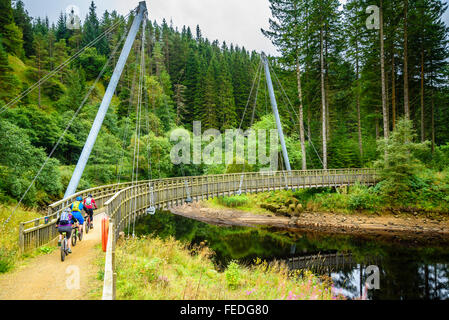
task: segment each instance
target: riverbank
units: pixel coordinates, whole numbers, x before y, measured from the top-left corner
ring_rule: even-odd
[[[196,246],[192,247],[187,243],[183,243],[172,238],[163,239],[156,237],[143,236],[138,238],[119,242],[117,246],[117,300],[268,300],[330,300],[343,298],[332,293],[332,285],[329,279],[322,279],[309,272],[295,275],[284,265],[278,263],[270,264],[259,259],[251,266],[245,266],[233,261],[229,263],[223,272],[217,271],[211,259],[215,253],[206,246]]]
[[[259,210],[256,215],[245,210],[216,207],[207,202],[199,202],[185,205],[171,209],[174,214],[204,222],[225,226],[268,226],[291,229],[299,231],[351,235],[361,237],[375,237],[416,242],[424,242],[449,243],[449,221],[445,219],[433,220],[406,214],[393,215],[387,214],[379,215],[326,213],[316,212],[304,212],[294,217],[277,216],[267,211],[264,215]]]

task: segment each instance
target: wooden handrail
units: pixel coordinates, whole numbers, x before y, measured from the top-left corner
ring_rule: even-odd
[[[141,181],[133,187],[131,183],[112,184],[89,189],[78,193],[70,197],[54,203],[49,206],[46,224],[43,216],[20,224],[19,244],[22,251],[38,247],[52,241],[57,235],[54,231],[54,224],[60,212],[69,206],[77,196],[86,196],[90,193],[96,198],[98,208],[105,207],[108,214],[114,218],[117,212],[120,216],[115,222],[116,228],[122,228],[124,221],[137,212],[140,217],[150,205],[149,201],[150,183],[153,187],[154,201],[154,206],[159,209],[184,204],[189,194],[195,201],[225,195],[234,195],[239,189],[241,179],[243,175],[242,191],[249,193],[281,190],[286,188],[291,189],[299,188],[330,187],[342,185],[350,185],[358,181],[362,183],[371,185],[376,182],[376,171],[372,169],[331,169],[327,170],[307,170],[273,172],[241,173],[201,176],[183,177]],[[186,191],[186,181],[188,186]]]

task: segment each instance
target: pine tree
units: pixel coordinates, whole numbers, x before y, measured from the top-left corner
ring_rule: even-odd
[[[215,129],[218,127],[216,103],[215,104],[216,98],[215,75],[215,65],[216,61],[214,57],[208,66],[207,72],[205,76],[203,84],[204,88],[203,90],[204,94],[203,102],[200,109],[198,110],[201,117],[203,130],[211,129]]]
[[[62,39],[68,40],[70,37],[70,31],[67,27],[67,15],[61,12],[56,26],[56,41],[58,41]]]
[[[14,20],[16,25],[21,29],[23,36],[23,46],[26,57],[30,57],[33,53],[33,29],[31,21],[32,20],[28,13],[24,7],[23,1],[20,0],[15,2],[15,7],[13,10]]]
[[[83,27],[83,34],[82,41],[83,45],[86,45],[92,41],[97,38],[100,33],[100,29],[99,22],[96,12],[96,6],[94,2],[95,1],[92,1],[89,8],[89,12],[87,16],[86,17]],[[100,49],[100,45],[98,43],[95,46],[99,52]]]
[[[0,37],[0,106],[10,101],[14,96],[17,91],[17,89],[20,85],[19,81],[13,74],[12,69],[9,64],[8,59],[8,55],[3,46]]]
[[[47,47],[47,40],[45,36],[41,34],[36,34],[34,38],[33,45],[35,56],[31,57],[34,63],[34,66],[37,70],[37,81],[40,81],[44,74],[45,70],[48,66],[49,59]],[[38,87],[38,106],[41,107],[41,99],[42,87],[40,84]]]
[[[228,65],[225,59],[222,57],[219,63],[217,79],[217,90],[216,97],[218,121],[219,126],[223,129],[229,129],[237,126],[237,115],[235,109],[235,103],[233,91],[232,80]]]
[[[19,57],[22,57],[24,53],[23,48],[23,35],[21,29],[15,24],[14,19],[13,10],[11,4],[11,0],[0,0],[0,34],[2,38],[3,45],[6,51],[10,53],[14,54]]]

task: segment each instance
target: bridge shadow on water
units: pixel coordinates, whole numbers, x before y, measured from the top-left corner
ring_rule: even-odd
[[[449,254],[446,247],[429,244],[417,244],[373,239],[299,232],[268,227],[224,227],[205,223],[168,213],[159,211],[153,216],[145,216],[136,227],[136,235],[154,235],[162,238],[173,237],[178,240],[195,245],[208,245],[215,253],[213,259],[218,269],[223,269],[232,259],[249,265],[257,258],[269,261],[284,260],[291,269],[311,270],[314,274],[331,276],[336,291],[351,299],[394,300],[449,300]],[[366,290],[366,282],[372,274],[368,266],[378,266],[380,290]]]

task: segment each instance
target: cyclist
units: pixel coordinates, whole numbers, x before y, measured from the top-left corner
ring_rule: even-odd
[[[72,253],[71,248],[71,243],[72,225],[78,220],[72,216],[71,210],[67,209],[66,209],[57,220],[56,225],[57,228],[59,233],[60,233],[58,242],[58,246],[61,246],[62,236],[63,233],[65,232],[67,236],[68,242],[68,254]]]
[[[83,204],[85,212],[89,215],[91,223],[91,227],[93,230],[93,212],[94,208],[97,209],[98,209],[95,201],[92,195],[88,193],[88,197],[84,200]]]
[[[71,207],[70,207],[72,212],[71,212],[74,218],[79,222],[78,225],[78,229],[80,233],[81,233],[84,222],[84,218],[82,214],[82,211],[84,207],[82,203],[83,200],[82,197],[77,197],[75,202],[72,203]]]

